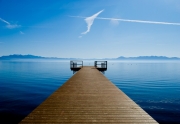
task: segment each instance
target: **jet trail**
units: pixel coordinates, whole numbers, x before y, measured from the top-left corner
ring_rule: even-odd
[[[156,24],[170,25],[179,25],[180,27],[180,23],[175,23],[167,22],[163,22],[151,21],[137,20],[124,19],[120,18],[121,19],[117,18],[108,18],[98,17],[95,19],[109,20],[114,20],[128,22],[132,22],[143,23]]]
[[[173,25],[180,26],[180,23],[165,22],[152,21],[138,20],[125,19],[121,18],[111,18],[97,17],[98,15],[104,11],[105,10],[102,10],[97,13],[89,17],[77,16],[71,16],[69,17],[80,18],[84,18],[84,19],[87,24],[87,30],[84,32],[80,34],[85,34],[89,32],[92,25],[93,25],[94,19],[105,20],[117,21],[130,22],[141,23],[154,24],[169,25]]]
[[[170,25],[176,25],[180,26],[180,23],[165,22],[152,21],[138,20],[134,20],[119,18],[107,18],[101,17],[97,17],[94,19],[107,20],[114,20],[128,22],[144,23],[153,24],[157,24]],[[86,18],[88,17],[78,16],[71,16],[70,17],[82,18]]]
[[[86,31],[81,34],[85,34],[89,32],[91,27],[93,23],[95,18],[97,18],[98,15],[102,12],[104,11],[102,10],[92,16],[88,17],[87,17],[84,19],[87,24],[87,31]]]

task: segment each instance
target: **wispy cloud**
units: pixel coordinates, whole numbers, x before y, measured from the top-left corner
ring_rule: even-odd
[[[87,23],[87,30],[81,34],[85,34],[89,32],[93,23],[95,18],[102,12],[104,11],[102,10],[92,16],[88,17],[85,18],[85,22]]]
[[[120,18],[122,19],[118,18],[108,18],[98,17],[95,19],[109,20],[113,21],[111,20],[118,21],[131,22],[143,23],[156,24],[170,25],[179,25],[180,27],[180,23],[175,23],[167,22],[163,22],[151,21],[137,20],[124,19]],[[85,17],[84,16],[84,18],[85,18]]]
[[[18,28],[22,26],[16,24],[12,24],[5,20],[1,18],[0,17],[0,21],[6,23],[6,28],[11,29]]]
[[[21,35],[26,34],[24,32],[20,31],[20,34],[23,34]]]
[[[5,20],[1,18],[0,17],[0,21],[1,21],[9,25],[11,24]]]
[[[11,25],[7,25],[5,26],[9,29],[12,29],[21,27],[21,25],[13,24],[9,24]]]
[[[80,38],[82,38],[82,36],[77,37]]]
[[[71,16],[69,17],[81,18],[85,18],[84,20],[86,21],[87,25],[87,31],[86,31],[81,34],[85,34],[89,32],[92,25],[94,21],[94,19],[106,20],[110,20],[111,23],[115,25],[118,25],[119,23],[119,21],[128,22],[141,23],[154,24],[169,25],[173,25],[180,26],[180,23],[165,22],[152,21],[138,20],[125,19],[121,18],[111,18],[97,17],[102,11],[103,13],[103,10],[100,11],[92,16],[88,17],[78,16]]]
[[[110,23],[115,26],[118,25],[119,25],[119,21],[117,20],[112,20],[114,19],[110,20]]]

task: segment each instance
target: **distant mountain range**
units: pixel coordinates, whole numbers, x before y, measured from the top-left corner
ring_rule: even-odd
[[[106,60],[104,59],[109,60],[180,60],[180,58],[176,57],[172,57],[160,56],[145,56],[131,57],[127,57],[121,56],[117,58],[105,58],[102,60]],[[12,54],[14,55],[2,56],[1,55],[0,60],[4,60],[15,59],[61,59],[65,60],[80,59],[78,58],[64,58],[50,57],[46,57],[31,55],[26,55],[16,54]]]
[[[0,57],[0,59],[40,59],[38,58],[42,59],[46,57],[44,57],[31,55],[23,55],[15,54],[13,55],[4,56]]]
[[[131,57],[125,57],[122,56],[117,58],[119,60],[180,60],[180,58],[176,57],[172,57],[160,56],[145,56]]]
[[[0,60],[4,60],[15,59],[64,59],[62,60],[66,59],[70,60],[71,59],[76,59],[74,58],[64,58],[50,57],[46,57],[31,55],[26,55],[16,54],[12,54],[14,55],[2,56],[1,55]]]

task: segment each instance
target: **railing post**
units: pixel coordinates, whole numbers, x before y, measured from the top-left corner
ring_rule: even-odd
[[[80,70],[83,66],[83,61],[70,61],[70,69],[74,71],[76,71]]]

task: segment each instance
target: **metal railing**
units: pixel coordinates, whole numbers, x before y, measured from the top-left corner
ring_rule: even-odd
[[[77,60],[73,61],[70,61],[70,68],[73,72],[74,74],[77,70],[78,72],[83,66],[83,61]],[[100,71],[103,72],[107,70],[107,61],[94,61],[94,67]]]
[[[81,69],[79,68],[83,67],[83,61],[79,61],[75,60],[77,61],[70,61],[70,66],[71,70]]]
[[[94,64],[95,67],[98,68],[106,68],[107,70],[107,61],[95,61]],[[99,67],[99,65],[100,65],[100,66]]]

